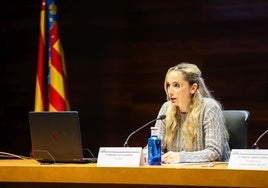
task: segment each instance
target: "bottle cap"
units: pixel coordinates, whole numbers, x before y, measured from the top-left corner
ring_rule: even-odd
[[[158,135],[157,131],[158,133],[158,128],[156,127],[151,127],[151,134],[152,136],[155,135],[157,136]]]

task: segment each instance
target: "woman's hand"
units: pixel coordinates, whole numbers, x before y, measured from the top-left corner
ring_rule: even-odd
[[[170,151],[162,155],[162,163],[167,164],[172,164],[179,163],[180,160],[179,153],[177,152]]]

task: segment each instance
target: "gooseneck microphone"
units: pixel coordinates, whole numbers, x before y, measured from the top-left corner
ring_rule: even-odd
[[[129,145],[128,146],[128,141],[132,135],[133,135],[142,129],[146,127],[152,123],[158,120],[162,120],[166,118],[166,115],[160,115],[159,117],[145,124],[141,127],[132,132],[127,138],[124,144],[124,147],[128,147]]]
[[[252,146],[252,149],[260,149],[258,147],[258,143],[261,138],[268,133],[268,129],[260,135],[256,141]]]

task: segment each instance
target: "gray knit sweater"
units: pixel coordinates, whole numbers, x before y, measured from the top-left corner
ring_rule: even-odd
[[[223,115],[221,109],[215,100],[210,98],[204,98],[203,101],[198,128],[196,143],[194,143],[198,151],[188,152],[184,150],[185,146],[185,141],[181,135],[181,129],[178,129],[177,137],[174,142],[172,151],[179,152],[180,162],[197,162],[220,161],[228,161],[230,154],[230,150],[227,138]],[[165,119],[160,121],[160,120],[156,122],[155,126],[158,127],[159,135],[162,141],[165,136],[165,128],[166,124]],[[159,112],[159,115],[166,114],[168,106],[171,105],[169,101],[163,104]],[[186,119],[182,113],[182,119]]]

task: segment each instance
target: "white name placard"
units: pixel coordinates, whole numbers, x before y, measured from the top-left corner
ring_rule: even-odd
[[[231,152],[230,161],[229,159],[228,168],[231,169],[238,169],[257,170],[268,170],[268,150],[266,149],[233,149]]]
[[[144,160],[142,156],[142,147],[100,147],[99,151],[98,156],[97,166],[108,167],[137,167],[143,165],[143,160]]]

